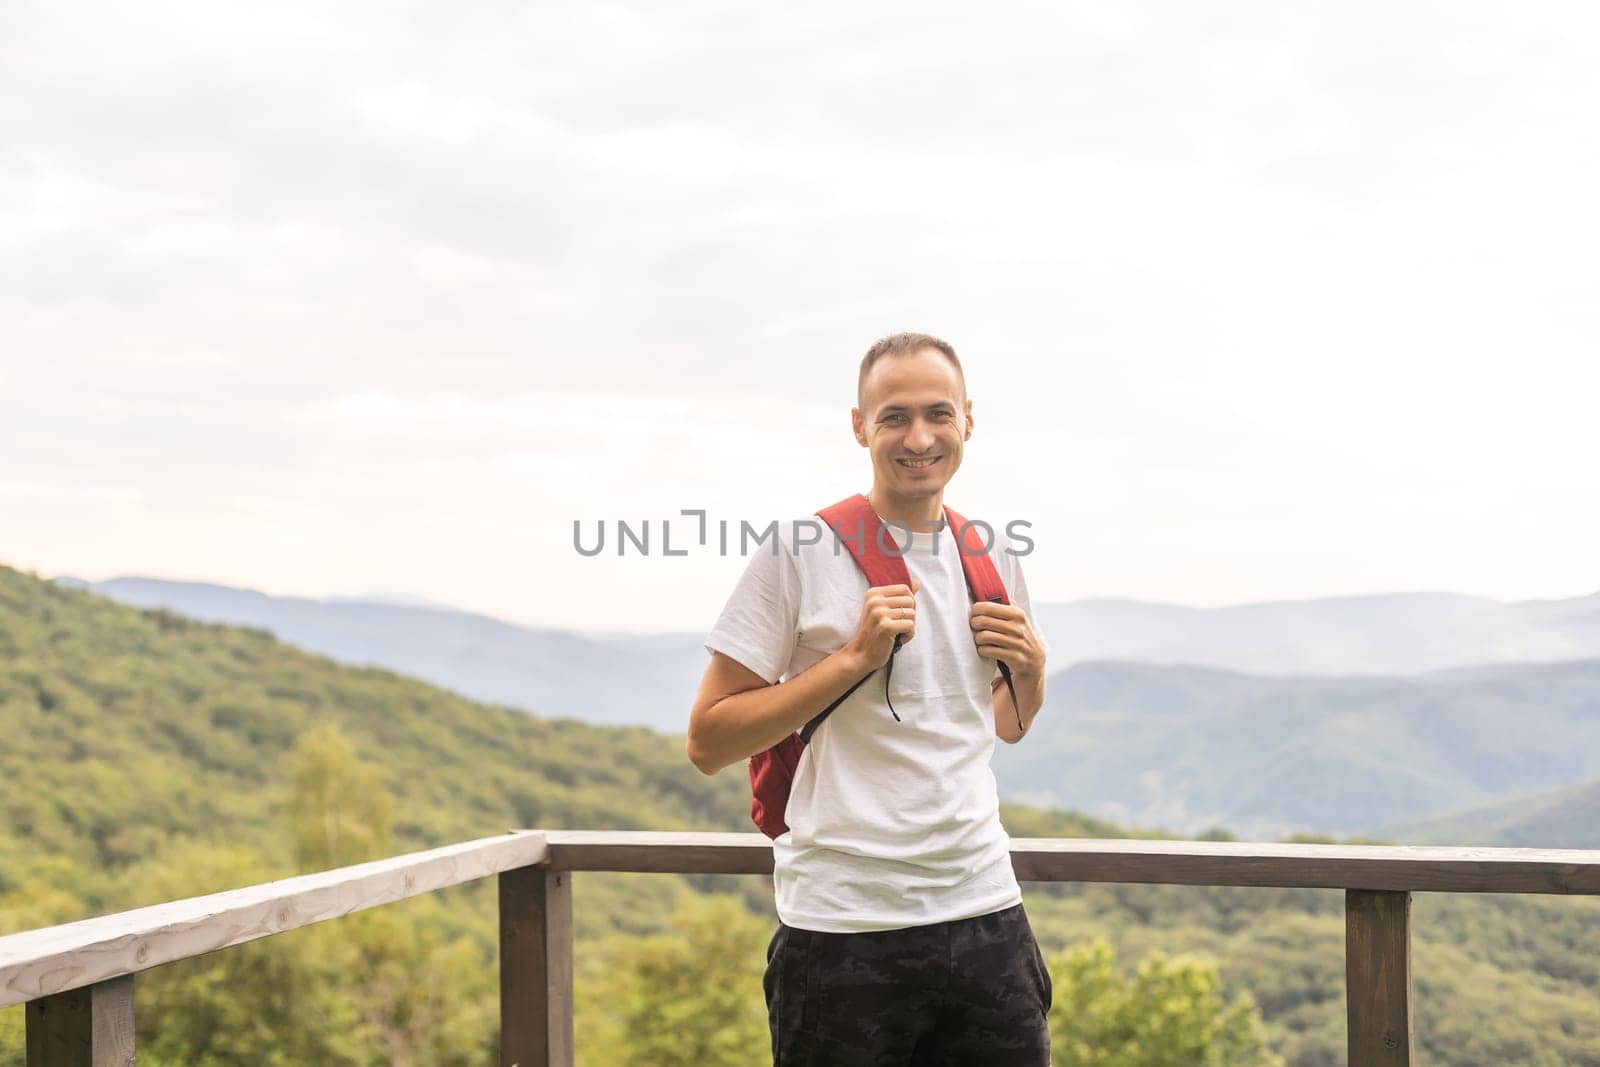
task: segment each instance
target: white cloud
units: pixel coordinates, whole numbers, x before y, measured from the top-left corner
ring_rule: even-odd
[[[867,467],[844,427],[860,350],[898,327],[946,333],[966,356],[980,428],[950,500],[970,512],[1029,515],[1042,533],[1028,572],[1040,596],[1115,594],[1209,602],[1428,586],[1513,597],[1591,590],[1600,508],[1589,490],[1596,386],[1600,149],[1587,129],[1600,96],[1594,11],[1575,2],[1515,11],[1488,4],[1013,4],[996,7],[563,3],[479,6],[291,5],[245,10],[178,0],[132,9],[89,1],[7,8],[0,37],[0,402],[9,434],[4,558],[47,570],[185,575],[309,593],[401,588],[522,618],[602,624],[589,604],[629,589],[631,625],[701,624],[719,604],[738,561],[572,561],[547,575],[528,554],[570,552],[570,518],[712,508],[730,516],[795,515],[863,486]]]

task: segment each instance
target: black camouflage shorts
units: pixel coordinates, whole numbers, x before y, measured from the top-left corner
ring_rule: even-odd
[[[895,930],[854,933],[814,932],[780,924],[768,947],[764,984],[775,1067],[806,1065],[886,1065],[981,1064],[985,1067],[1046,1067],[1050,1062],[1047,1016],[1053,994],[1050,978],[1021,903],[983,916]]]

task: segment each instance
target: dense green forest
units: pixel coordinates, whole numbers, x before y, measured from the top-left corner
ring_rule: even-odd
[[[261,631],[196,623],[169,613],[135,609],[0,568],[0,934],[338,864],[497,833],[511,826],[749,830],[747,782],[733,770],[707,780],[686,763],[681,740],[640,729],[598,727],[485,706],[390,672],[349,668],[281,644]],[[1027,908],[1056,980],[1056,1061],[1076,1065],[1343,1063],[1343,909],[1339,892],[1028,884]],[[484,1064],[492,1061],[497,1023],[493,885],[489,880],[140,974],[140,1061],[146,1064]],[[767,1041],[759,981],[773,919],[770,881],[759,878],[581,874],[575,878],[580,1063],[761,1063]],[[1417,1036],[1425,1062],[1456,1065],[1600,1065],[1600,900],[1419,895],[1414,905]],[[1013,836],[1119,836],[1123,830],[1074,815],[1006,806],[1003,819]],[[21,1062],[22,1008],[0,1010],[0,1064]]]

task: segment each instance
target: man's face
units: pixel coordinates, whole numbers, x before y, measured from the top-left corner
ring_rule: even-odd
[[[959,468],[972,425],[970,400],[966,399],[960,378],[948,359],[935,349],[925,349],[913,354],[887,356],[872,365],[861,397],[862,407],[851,410],[857,442],[870,450],[877,485],[897,497],[915,500],[937,495]]]

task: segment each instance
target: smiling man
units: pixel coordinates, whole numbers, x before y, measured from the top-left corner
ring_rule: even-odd
[[[786,806],[787,829],[774,840],[774,881],[779,924],[770,944],[764,983],[775,1064],[1048,1064],[1050,981],[1023,908],[990,765],[996,738],[1012,743],[1022,739],[1044,701],[1047,646],[1034,624],[1018,556],[998,532],[989,554],[1012,604],[971,603],[958,547],[944,523],[944,489],[958,470],[975,425],[960,363],[950,344],[924,334],[898,334],[876,343],[862,360],[852,424],[856,440],[871,456],[872,484],[866,498],[903,555],[910,584],[871,587],[852,555],[831,534],[814,543],[781,531],[774,552],[757,549],[706,642],[710,658],[690,716],[687,755],[707,775],[769,749],[849,691],[804,747]],[[887,683],[850,688],[891,660]],[[1011,671],[1016,703],[997,672],[1002,661]]]

